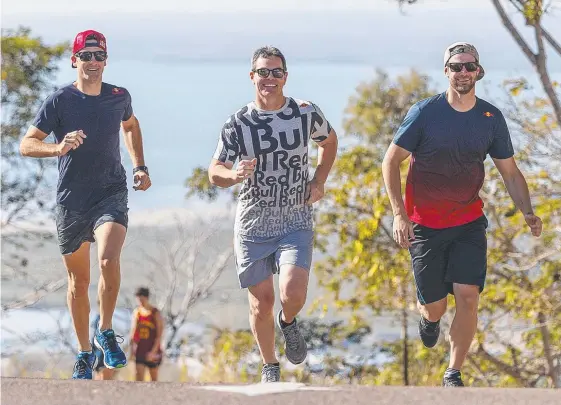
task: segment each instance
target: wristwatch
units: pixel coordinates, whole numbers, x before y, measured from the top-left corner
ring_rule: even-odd
[[[133,169],[133,174],[134,174],[139,171],[144,171],[148,176],[149,174],[148,167],[146,166],[138,166],[134,168]]]

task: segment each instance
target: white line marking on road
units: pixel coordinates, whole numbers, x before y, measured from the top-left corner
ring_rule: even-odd
[[[255,396],[289,392],[300,391],[329,390],[336,390],[336,388],[308,386],[302,383],[280,382],[274,383],[260,383],[248,385],[229,385],[207,386],[196,387],[198,388],[208,390],[225,392],[242,394],[248,396]]]

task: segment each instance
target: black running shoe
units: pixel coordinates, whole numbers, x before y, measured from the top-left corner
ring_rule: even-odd
[[[443,379],[443,384],[442,382],[443,387],[463,387],[464,385],[461,376],[462,375],[458,372],[451,375],[445,375]]]
[[[440,333],[440,321],[434,322],[430,322],[426,320],[421,316],[419,323],[419,334],[423,343],[427,348],[431,348],[435,346],[438,340]]]

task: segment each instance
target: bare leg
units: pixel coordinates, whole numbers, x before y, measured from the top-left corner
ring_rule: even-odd
[[[151,381],[158,381],[159,367],[155,367],[153,368],[149,368],[149,373],[150,375]]]
[[[460,370],[464,362],[476,332],[477,326],[477,313],[479,297],[479,286],[469,285],[455,284],[453,285],[456,304],[456,313],[450,331],[451,350],[449,367],[458,370]]]
[[[120,271],[120,257],[126,234],[126,228],[119,224],[112,222],[108,222],[98,227],[95,232],[96,240],[98,244],[98,254],[100,270],[100,278],[98,291],[100,302],[100,330],[112,329],[112,319],[116,305],[119,291],[121,278]]]
[[[280,298],[282,306],[282,320],[287,323],[291,323],[303,307],[306,301],[309,276],[309,272],[305,269],[292,265],[282,265],[279,277],[279,282]]]
[[[145,375],[145,370],[146,368],[144,364],[142,364],[136,363],[136,381],[144,381]]]
[[[67,304],[70,312],[78,342],[80,351],[91,351],[91,346],[89,336],[89,319],[90,307],[88,290],[90,283],[90,242],[84,242],[77,251],[71,254],[63,256],[63,261],[68,273],[68,281]]]
[[[417,306],[422,316],[427,320],[431,322],[435,322],[439,321],[446,311],[447,305],[447,297],[440,300],[429,304],[423,305],[419,302],[417,302]]]
[[[249,319],[252,331],[258,345],[264,364],[278,363],[275,351],[275,330],[273,309],[274,307],[274,294],[273,275],[262,282],[255,286],[249,287],[248,293],[250,312]]]

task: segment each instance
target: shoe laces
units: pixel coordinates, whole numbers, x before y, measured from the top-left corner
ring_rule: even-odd
[[[262,370],[262,376],[265,381],[279,381],[280,377],[280,367],[278,366],[264,366]]]
[[[427,322],[422,321],[422,326],[425,332],[427,332],[430,334],[435,334],[439,326],[439,322],[437,323],[432,323],[430,324]]]
[[[77,370],[78,375],[82,375],[86,373],[87,369],[89,368],[89,364],[88,364],[86,359],[82,356],[80,356],[75,364],[74,369],[75,373]]]
[[[460,376],[456,376],[454,377],[448,377],[444,379],[446,380],[445,382],[447,386],[463,386],[463,383]]]
[[[296,322],[284,328],[283,331],[284,332],[287,346],[292,350],[297,350],[299,346],[300,340],[300,333],[298,328]]]
[[[116,335],[112,329],[111,329],[101,332],[102,337],[103,335],[102,344],[103,348],[111,353],[118,352],[119,350],[117,343],[120,343],[124,343],[124,338],[120,335]],[[121,341],[117,342],[117,339]]]

